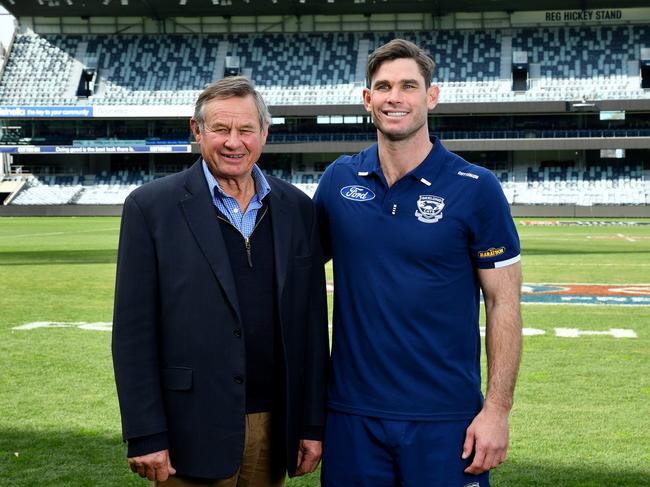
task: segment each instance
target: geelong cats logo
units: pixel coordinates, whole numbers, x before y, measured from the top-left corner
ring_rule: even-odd
[[[442,219],[443,215],[442,211],[445,205],[442,197],[431,195],[420,195],[416,203],[417,205],[417,210],[415,211],[415,215],[420,222],[427,223],[434,223]]]

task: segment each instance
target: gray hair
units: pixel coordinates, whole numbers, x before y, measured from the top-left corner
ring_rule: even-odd
[[[210,84],[203,90],[196,101],[194,115],[193,117],[202,133],[204,129],[204,109],[206,104],[213,99],[226,99],[234,97],[241,97],[252,96],[256,106],[261,130],[267,127],[271,124],[271,116],[267,106],[261,94],[256,90],[252,81],[243,76],[234,76],[221,79]]]

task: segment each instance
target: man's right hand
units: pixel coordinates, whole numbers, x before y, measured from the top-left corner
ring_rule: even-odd
[[[170,475],[177,473],[171,464],[168,449],[141,456],[131,457],[127,460],[131,470],[139,475],[152,481],[166,481]]]

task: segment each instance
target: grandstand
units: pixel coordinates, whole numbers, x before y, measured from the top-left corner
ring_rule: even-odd
[[[199,35],[37,35],[33,32],[17,35],[0,87],[0,103],[6,105],[191,105],[207,80],[222,76],[226,57],[236,58],[242,72],[256,81],[271,105],[359,104],[359,92],[353,88],[363,83],[365,60],[372,50],[397,36],[411,40],[433,54],[438,66],[436,80],[442,86],[441,102],[486,101],[596,100],[624,98],[639,99],[650,98],[650,93],[641,88],[639,73],[640,45],[650,45],[650,25],[630,25],[626,26],[594,26],[467,31],[405,31],[378,33],[369,32]],[[514,92],[510,85],[510,59],[514,50],[529,52],[532,86],[523,93]],[[80,100],[76,93],[78,81],[83,69],[92,66],[99,74],[91,98]],[[508,68],[502,74],[502,64]]]
[[[435,82],[441,86],[440,104],[431,115],[432,132],[465,158],[494,170],[516,214],[575,214],[584,208],[594,215],[650,215],[650,8],[640,1],[590,1],[542,2],[494,0],[488,12],[479,2],[440,0],[432,7],[429,2],[308,0],[300,2],[260,0],[221,2],[158,2],[153,12],[148,2],[124,1],[117,6],[104,1],[64,2],[0,1],[18,19],[19,28],[3,50],[0,65],[0,152],[3,158],[1,176],[11,183],[0,194],[4,201],[0,214],[34,211],[50,205],[93,209],[100,205],[119,205],[136,186],[189,165],[197,156],[187,123],[196,97],[206,83],[228,74],[241,73],[252,78],[270,105],[274,121],[262,161],[264,169],[312,193],[325,167],[342,152],[355,152],[374,141],[374,129],[360,102],[367,56],[374,48],[397,36],[412,40],[430,53],[436,62]]]

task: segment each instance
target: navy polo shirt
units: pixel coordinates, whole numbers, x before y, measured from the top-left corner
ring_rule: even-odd
[[[329,387],[329,408],[343,412],[392,419],[417,420],[464,420],[473,418],[482,406],[480,370],[479,295],[478,268],[493,268],[513,264],[519,260],[520,245],[508,204],[498,181],[489,170],[469,163],[446,149],[433,137],[433,149],[421,164],[388,188],[378,160],[378,146],[374,145],[354,156],[342,156],[326,169],[314,197],[328,254],[333,258],[334,280],[334,298],[332,368]]]

